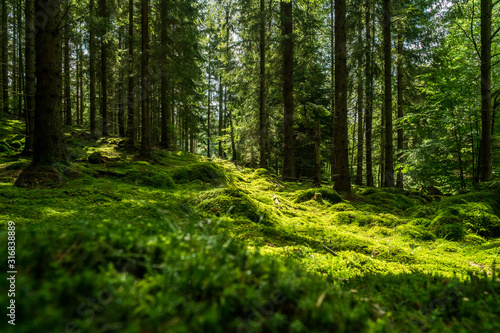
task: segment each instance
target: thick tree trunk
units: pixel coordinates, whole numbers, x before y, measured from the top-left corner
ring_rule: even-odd
[[[128,144],[132,146],[134,145],[136,133],[135,127],[134,92],[134,80],[133,73],[134,75],[133,66],[133,50],[134,20],[134,0],[129,0],[129,27],[128,50],[128,109],[127,128],[127,132]]]
[[[294,138],[293,127],[294,117],[293,84],[293,15],[292,2],[287,2],[281,1],[281,18],[283,42],[283,86],[284,108],[284,130],[283,173],[283,178],[294,179]]]
[[[492,0],[481,0],[481,139],[479,163],[480,182],[492,181],[492,134],[491,130],[492,118],[491,74],[491,26],[492,4]]]
[[[260,72],[259,101],[259,131],[260,153],[260,160],[259,164],[260,168],[267,168],[269,146],[268,148],[269,126],[269,116],[266,104],[266,73],[265,69],[266,61],[266,33],[265,27],[266,19],[265,2],[264,0],[260,0],[260,32],[259,30],[260,38],[259,48],[260,56]]]
[[[168,94],[169,86],[168,88],[167,65],[166,63],[167,59],[166,49],[168,38],[168,20],[169,2],[164,0],[160,2],[161,28],[161,46],[164,51],[162,57],[164,62],[162,68],[163,73],[161,76],[160,90],[161,110],[161,146],[166,149],[169,149],[170,133],[169,134],[170,118],[170,112],[168,100]]]
[[[96,137],[96,103],[95,98],[96,94],[95,85],[95,59],[96,55],[95,44],[95,28],[93,23],[89,23],[89,28],[89,83],[90,123],[90,131],[92,137]],[[89,15],[94,15],[94,0],[89,0]]]
[[[25,7],[25,51],[26,79],[25,83],[26,89],[26,110],[25,114],[26,124],[26,134],[24,154],[29,155],[32,153],[33,146],[34,124],[35,100],[36,85],[35,84],[35,41],[34,28],[35,30],[34,21],[34,0],[26,0]]]
[[[351,191],[350,181],[348,152],[349,148],[348,139],[347,112],[347,53],[347,48],[346,0],[335,0],[335,127],[334,132],[335,144],[335,189],[338,191],[347,192]]]
[[[34,140],[33,151],[33,165],[43,165],[55,162],[67,162],[67,152],[65,140],[62,128],[62,119],[61,115],[62,111],[61,98],[62,87],[61,76],[61,39],[59,26],[62,15],[62,9],[60,4],[55,1],[53,10],[54,15],[47,15],[46,25],[36,33],[36,86],[35,103],[36,107],[35,114]],[[43,2],[35,2],[35,13],[43,10],[42,6]]]
[[[69,25],[64,28],[65,35],[64,38],[64,87],[65,109],[65,125],[70,126],[72,125],[71,95],[70,86],[70,64],[69,29]]]
[[[2,0],[2,20],[1,24],[2,32],[2,49],[1,53],[2,75],[2,95],[3,111],[6,115],[9,111],[8,88],[9,83],[8,76],[8,55],[7,51],[8,43],[7,18],[8,18],[7,7],[7,0]]]
[[[22,42],[23,38],[22,33],[22,8],[21,1],[19,0],[17,8],[17,14],[18,36],[18,91],[18,113],[20,120],[25,116],[23,107],[23,103],[25,94],[25,90],[23,85],[24,83],[24,70],[25,70],[23,61]]]
[[[107,63],[108,59],[108,47],[107,43],[104,38],[104,33],[101,36],[101,106],[102,128],[102,136],[106,137],[109,135],[108,130],[108,110],[107,112],[108,104],[108,68]],[[108,18],[106,0],[100,0],[100,17],[106,19]]]
[[[400,166],[398,169],[396,186],[402,189],[403,185],[402,162],[403,154],[404,134],[402,125],[403,111],[403,72],[402,65],[403,39],[400,26],[398,33],[398,38],[397,51],[398,55],[397,72],[397,88],[398,110],[398,119],[399,121],[397,133],[397,137],[398,163]]]
[[[372,150],[372,133],[373,111],[372,101],[373,99],[373,83],[372,74],[371,51],[371,4],[370,0],[366,0],[366,18],[365,22],[366,36],[365,63],[366,89],[366,98],[365,102],[366,106],[365,118],[366,156],[366,185],[370,187],[374,187],[373,173]]]
[[[141,30],[142,34],[141,39],[141,44],[142,56],[141,60],[142,94],[141,104],[142,108],[142,128],[141,151],[141,157],[146,159],[151,157],[151,139],[149,117],[150,119],[148,102],[149,98],[149,92],[147,68],[149,60],[149,0],[142,0],[141,7]]]
[[[391,54],[391,0],[383,0],[383,13],[384,17],[383,24],[384,54],[384,75],[385,81],[384,85],[385,105],[385,144],[384,187],[394,187],[394,168],[393,145],[393,130],[392,107],[392,97]]]
[[[363,81],[362,74],[363,60],[361,54],[358,60],[358,72],[357,103],[358,129],[357,144],[357,158],[356,179],[355,181],[356,185],[362,185],[363,181],[363,150],[364,142],[363,119]],[[358,25],[358,45],[362,47],[362,24],[361,19]]]

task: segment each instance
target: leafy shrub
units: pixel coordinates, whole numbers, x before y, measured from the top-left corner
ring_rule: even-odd
[[[431,227],[434,232],[437,236],[441,238],[445,238],[451,240],[461,240],[465,235],[465,226],[462,220],[458,216],[459,212],[453,208],[442,213],[435,218],[432,223]]]
[[[337,192],[330,188],[323,187],[315,189],[310,189],[303,191],[299,191],[297,198],[295,201],[296,203],[300,203],[308,201],[314,198],[316,193],[321,193],[322,200],[326,200],[332,204],[336,204],[342,202],[343,200]]]

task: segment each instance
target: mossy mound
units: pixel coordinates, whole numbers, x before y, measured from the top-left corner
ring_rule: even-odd
[[[219,184],[223,183],[225,178],[224,174],[220,168],[213,163],[207,162],[202,162],[194,164],[185,167],[179,167],[173,170],[172,177],[175,182],[179,184],[188,183],[198,179],[205,183]]]
[[[429,218],[436,214],[436,206],[417,205],[406,210],[405,212],[405,216],[412,218]]]
[[[262,204],[252,199],[243,191],[234,187],[228,187],[230,188],[216,189],[205,193],[199,198],[201,202],[199,205],[201,211],[213,213],[219,216],[229,215],[243,217],[253,222],[266,224],[267,226],[271,221],[271,214],[266,210]]]
[[[344,211],[340,212],[334,213],[332,221],[335,224],[355,224],[361,226],[374,226],[393,227],[399,225],[404,221],[399,219],[395,216],[390,214],[371,214],[366,212],[356,211]]]
[[[363,206],[368,205],[380,212],[389,212],[399,214],[412,207],[417,203],[403,194],[402,190],[396,189],[383,189],[367,188],[360,191],[358,198],[359,202],[356,208],[363,209]]]
[[[468,203],[462,206],[460,210],[460,216],[463,220],[467,229],[480,236],[488,238],[500,236],[500,218],[494,214],[492,207],[488,204],[476,202]]]
[[[170,175],[166,174],[165,172],[155,171],[142,170],[140,171],[135,171],[127,172],[125,176],[123,177],[123,181],[130,184],[134,184],[140,186],[147,186],[157,188],[171,188],[175,187],[175,183]]]
[[[486,241],[484,238],[478,235],[474,234],[468,234],[464,237],[463,241],[464,243],[473,245],[477,245],[485,243]]]
[[[332,204],[336,204],[342,202],[343,200],[337,192],[330,188],[322,187],[315,189],[310,189],[298,192],[298,195],[295,201],[296,203],[300,203],[305,202],[311,200],[316,197],[318,198],[317,193],[321,193],[321,200],[326,200]]]
[[[431,228],[438,237],[457,241],[463,239],[466,233],[465,225],[463,221],[459,218],[459,211],[455,209],[448,209],[439,215],[432,221]]]
[[[352,211],[356,211],[356,208],[350,204],[344,203],[341,202],[336,204],[331,207],[331,211],[336,212]]]
[[[436,237],[427,227],[420,224],[411,223],[407,223],[397,227],[397,231],[403,235],[408,236],[413,239],[423,241],[428,241],[435,240]],[[430,222],[432,221],[428,220],[430,224]]]

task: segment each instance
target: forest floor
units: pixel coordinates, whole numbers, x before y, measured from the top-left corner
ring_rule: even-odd
[[[500,254],[500,184],[493,182],[449,196],[429,195],[421,191],[354,187],[352,194],[336,194],[329,182],[316,189],[309,181],[284,182],[266,170],[242,168],[226,161],[186,153],[154,150],[152,161],[139,161],[121,145],[121,139],[111,137],[92,142],[82,130],[74,129],[67,134],[72,164],[51,166],[61,178],[34,189],[21,189],[12,184],[29,161],[19,156],[23,143],[22,124],[12,120],[0,120],[0,223],[5,231],[9,220],[16,224],[16,327],[8,325],[5,317],[0,324],[0,332],[10,332],[222,332],[413,332],[417,331],[494,332],[500,329],[500,277],[494,263]],[[0,303],[5,305],[9,300],[6,292],[1,292]],[[1,244],[6,244],[8,235],[6,231],[0,233]],[[7,250],[0,251],[0,261],[7,262]],[[2,290],[8,290],[8,281],[1,279]]]

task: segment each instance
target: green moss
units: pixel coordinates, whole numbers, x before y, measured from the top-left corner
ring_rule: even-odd
[[[203,211],[214,213],[219,216],[227,215],[244,217],[253,222],[257,222],[267,224],[271,223],[271,214],[269,214],[270,208],[266,208],[258,202],[252,199],[243,191],[235,187],[228,187],[230,188],[216,189],[201,195],[199,199],[201,202],[198,207]]]
[[[463,239],[463,241],[464,243],[473,245],[482,244],[485,242],[485,239],[482,237],[478,235],[474,234],[467,234]]]
[[[465,235],[465,226],[462,220],[458,216],[459,212],[455,210],[451,209],[444,212],[437,216],[433,221],[431,225],[432,229],[437,236],[441,238],[445,238],[451,240],[461,240]]]
[[[334,213],[332,220],[333,224],[355,224],[361,226],[376,226],[393,227],[401,223],[402,220],[398,219],[396,216],[389,214],[371,214],[366,212],[356,211],[345,211],[341,212]]]
[[[342,202],[343,200],[337,192],[331,188],[321,187],[322,188],[303,190],[305,191],[299,191],[298,195],[295,201],[296,203],[300,203],[308,201],[314,198],[317,193],[321,193],[321,199],[329,202],[332,204],[336,204]]]
[[[172,177],[176,183],[181,184],[190,182],[197,179],[205,183],[217,183],[219,184],[223,182],[225,177],[221,169],[213,163],[209,162],[202,162],[183,167],[179,167],[175,169],[172,174]]]
[[[172,178],[167,173],[163,172],[155,171],[142,170],[140,171],[133,171],[129,172],[123,177],[123,181],[132,184],[140,186],[148,186],[156,188],[174,188],[175,184]]]
[[[461,206],[460,216],[465,223],[466,229],[480,236],[488,238],[491,237],[496,237],[500,236],[500,218],[493,214],[493,210],[490,205],[483,203],[476,202],[472,203],[468,203]]]
[[[331,210],[331,211],[335,212],[352,211],[356,211],[356,208],[353,206],[349,204],[345,203],[339,203],[332,205]]]
[[[398,226],[396,230],[403,235],[409,236],[411,238],[417,240],[423,241],[427,241],[434,240],[436,237],[429,229],[422,225],[420,225],[412,223],[409,223]]]

